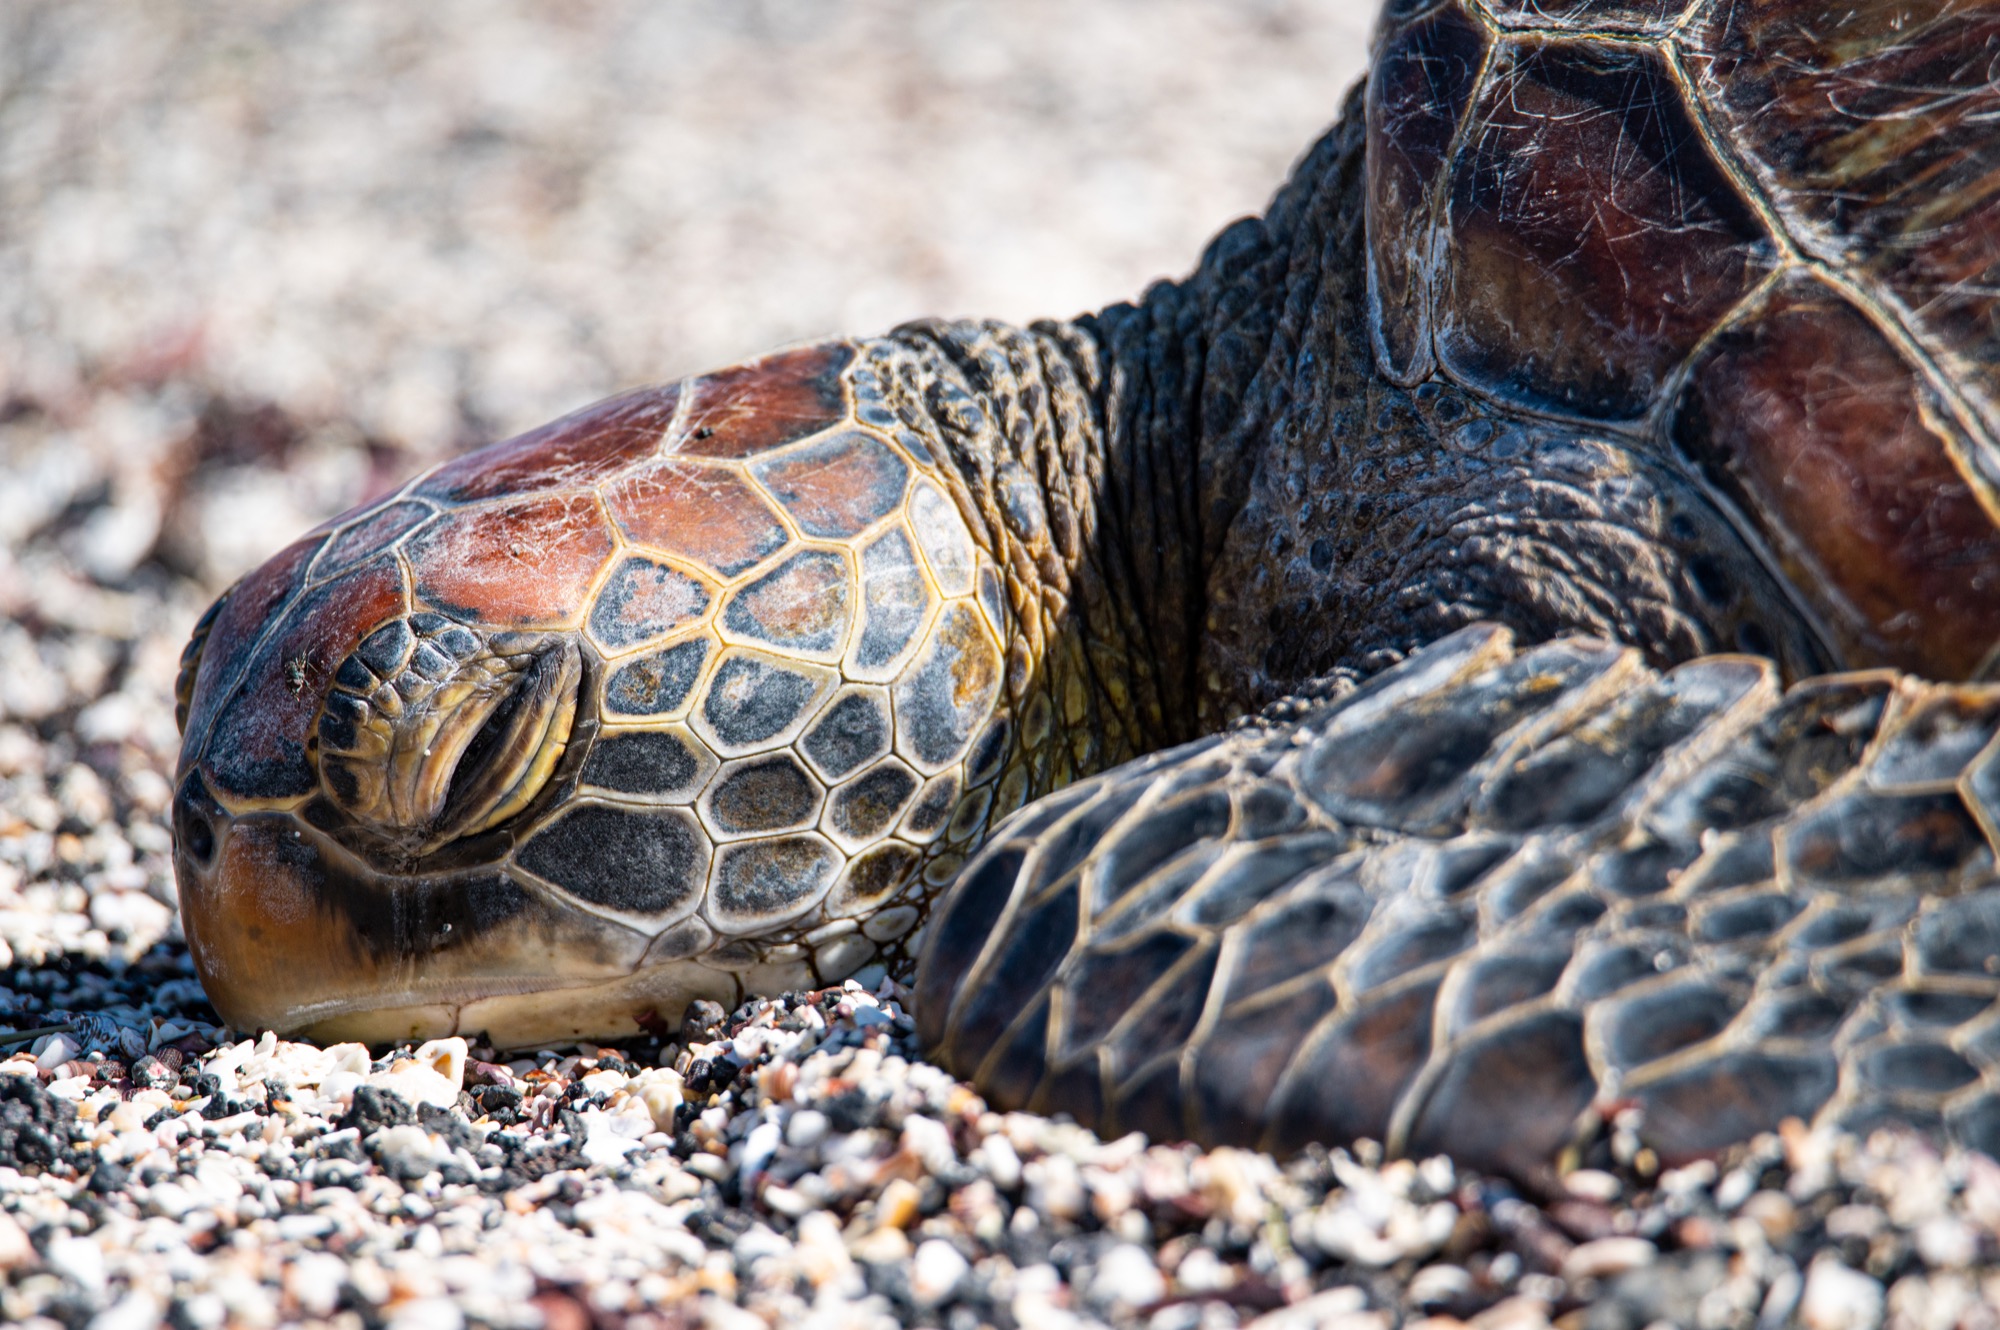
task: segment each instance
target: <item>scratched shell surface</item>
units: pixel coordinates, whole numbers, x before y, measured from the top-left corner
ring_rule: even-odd
[[[1815,588],[1824,634],[1849,659],[1959,678],[1991,666],[2000,627],[2000,144],[1990,129],[1999,105],[2000,14],[1989,8],[1867,0],[1833,10],[1781,0],[1702,0],[1690,5],[1580,0],[1392,5],[1378,42],[1367,92],[1370,281],[1377,360],[1390,377],[1412,385],[1436,371],[1501,402],[1651,440],[1694,464],[1754,532],[1793,585]]]
[[[721,969],[788,968],[797,979],[840,976],[908,934],[923,902],[984,827],[984,816],[946,823],[964,791],[994,780],[998,763],[971,760],[1009,727],[1001,685],[1005,609],[976,592],[987,568],[928,457],[895,441],[871,386],[848,383],[851,348],[838,343],[803,348],[681,384],[630,393],[447,464],[310,535],[232,590],[197,634],[188,746],[215,796],[236,808],[293,807],[322,794],[350,807],[383,782],[381,740],[358,721],[370,706],[393,713],[446,685],[469,656],[496,670],[493,642],[569,633],[583,652],[587,751],[529,825],[511,828],[503,849],[506,890],[587,912],[640,935],[648,963],[692,957]]]

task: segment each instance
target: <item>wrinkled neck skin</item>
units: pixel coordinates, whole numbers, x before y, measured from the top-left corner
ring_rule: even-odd
[[[1024,330],[999,324],[926,322],[907,326],[867,349],[891,409],[918,432],[937,459],[973,537],[999,564],[1013,623],[1007,650],[1006,688],[1017,726],[1018,761],[1029,771],[1024,793],[1031,798],[1184,737],[1186,643],[1179,618],[1157,611],[1130,556],[1134,545],[1106,407],[1112,396],[1102,342],[1080,325],[1043,323]]]
[[[1337,690],[1476,620],[1505,623],[1526,643],[1580,631],[1631,642],[1660,667],[1716,650],[1773,655],[1795,677],[1833,663],[1777,581],[1682,463],[1630,438],[1516,416],[1437,379],[1402,389],[1376,372],[1368,321],[1359,89],[1340,122],[1308,153],[1264,217],[1237,222],[1212,241],[1193,275],[1069,324],[910,324],[874,346],[906,420],[916,415],[944,454],[974,533],[1005,569],[1018,628],[1009,677],[1029,747],[1056,729],[1032,793],[1199,734],[1287,696]]]

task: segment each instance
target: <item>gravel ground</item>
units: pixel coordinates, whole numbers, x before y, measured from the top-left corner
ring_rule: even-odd
[[[1661,1173],[1613,1132],[1607,1168],[1572,1171],[1564,1195],[1530,1203],[1504,1183],[1458,1173],[1445,1158],[1382,1163],[1370,1150],[1315,1152],[1282,1165],[1258,1153],[1101,1139],[1067,1122],[989,1111],[973,1091],[919,1059],[894,984],[788,995],[734,1013],[693,1011],[675,1043],[545,1053],[507,1062],[452,1038],[371,1060],[367,1048],[230,1038],[206,1022],[180,954],[169,945],[130,965],[15,971],[10,1002],[22,1017],[71,1025],[0,1065],[0,1314],[10,1324],[108,1327],[266,1325],[284,1321],[396,1327],[793,1326],[1202,1327],[1533,1330],[1550,1325],[1626,1330],[1650,1326],[1971,1327],[2000,1324],[2000,1164],[1883,1133],[1867,1142],[1799,1131],[1763,1138],[1725,1160]]]
[[[0,1243],[0,1319],[15,1325],[633,1326],[1060,1325],[1518,1327],[2000,1325],[2000,1166],[1903,1137],[1776,1136],[1721,1162],[1664,1172],[1616,1129],[1561,1196],[1530,1198],[1437,1161],[1383,1163],[1365,1149],[1295,1159],[1097,1138],[1064,1122],[989,1112],[973,1092],[917,1058],[893,983],[693,1013],[672,1043],[498,1059],[453,1039],[387,1055],[218,1029],[180,944],[163,819],[175,746],[170,688],[183,635],[208,598],[292,534],[439,454],[531,425],[614,388],[729,362],[786,340],[939,312],[1024,317],[1097,305],[1185,267],[1216,226],[1259,205],[1359,71],[1369,6],[1272,0],[697,3],[132,3],[12,0],[0,15],[0,1030]]]

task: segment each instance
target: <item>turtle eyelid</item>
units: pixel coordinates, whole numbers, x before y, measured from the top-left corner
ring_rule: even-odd
[[[432,827],[451,840],[493,828],[521,812],[544,786],[567,744],[581,680],[581,660],[572,642],[537,651],[534,662],[482,722],[456,758]]]
[[[492,710],[462,752],[453,770],[437,820],[445,826],[462,819],[479,779],[505,747],[526,703],[536,689],[533,677],[517,682],[502,702]]]

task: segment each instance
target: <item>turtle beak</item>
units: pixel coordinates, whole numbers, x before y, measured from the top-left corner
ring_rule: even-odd
[[[559,907],[490,865],[428,877],[369,874],[347,851],[289,815],[254,812],[233,816],[202,795],[198,780],[190,780],[175,803],[183,929],[202,981],[217,1011],[231,1027],[377,1042],[486,1031],[498,1013],[508,1015],[508,1042],[548,1042],[601,1031],[606,1022],[635,1033],[658,1017],[675,1020],[690,995],[646,992],[635,974],[650,940],[612,921]]]
[[[176,805],[177,872],[183,929],[206,992],[225,1022],[240,1029],[294,1030],[309,1022],[313,1010],[352,994],[359,941],[340,914],[320,907],[326,888],[323,858],[277,818],[232,819],[185,788]],[[449,1022],[449,1012],[430,1013],[431,1023]]]

